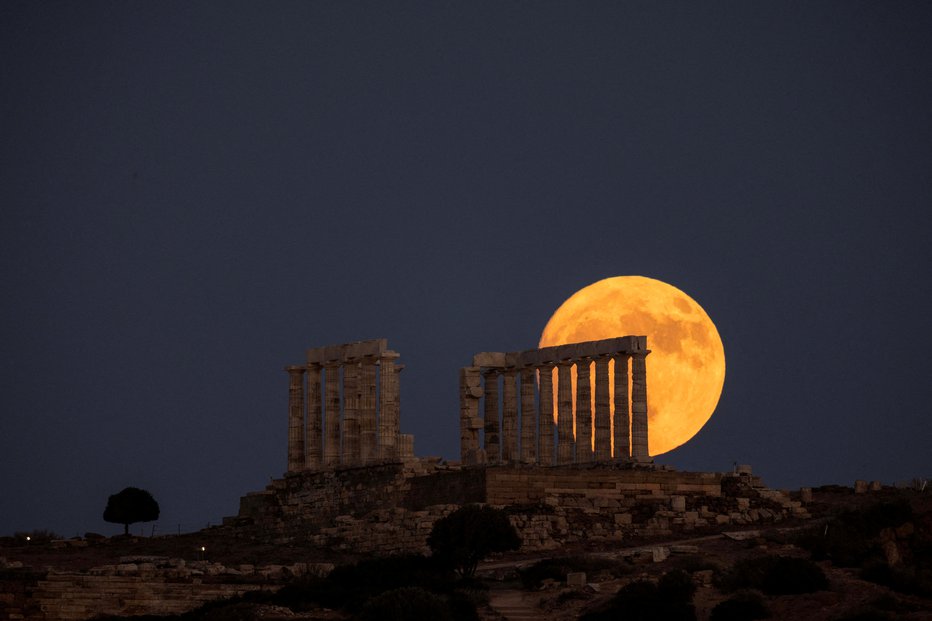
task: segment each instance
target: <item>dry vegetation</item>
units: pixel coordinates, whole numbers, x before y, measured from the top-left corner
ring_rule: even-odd
[[[319,549],[262,545],[232,538],[222,527],[190,535],[152,538],[118,537],[71,546],[35,537],[27,547],[21,538],[4,538],[0,556],[38,570],[48,567],[77,570],[112,562],[118,557],[143,554],[197,559],[200,546],[206,547],[209,559],[228,564],[253,563],[332,562],[340,566],[329,578],[294,580],[278,591],[247,595],[234,602],[218,603],[184,616],[190,619],[302,618],[311,619],[391,619],[432,618],[457,620],[502,618],[494,606],[506,596],[542,620],[603,619],[627,618],[727,620],[758,618],[817,620],[932,619],[932,495],[893,489],[857,496],[850,488],[830,487],[816,490],[810,509],[814,519],[754,533],[742,540],[711,534],[688,541],[639,542],[640,550],[621,543],[598,549],[581,547],[546,556],[509,553],[481,564],[475,580],[465,581],[432,565],[429,559],[410,557],[385,560],[358,559]],[[567,574],[586,572],[585,586],[567,587]],[[660,561],[651,549],[658,546],[674,553]],[[16,569],[0,572],[8,580]]]

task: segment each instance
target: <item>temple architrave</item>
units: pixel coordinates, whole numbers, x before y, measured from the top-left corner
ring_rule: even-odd
[[[314,348],[307,351],[306,364],[285,367],[289,375],[288,473],[348,466],[362,466],[399,461],[413,456],[413,436],[400,433],[400,404],[399,375],[404,366],[398,363],[399,354],[389,349],[385,338]]]
[[[509,353],[487,352],[475,354],[471,366],[460,369],[460,408],[461,460],[463,465],[520,463],[524,464],[553,465],[640,461],[649,461],[648,444],[646,358],[649,353],[645,336],[626,336]],[[610,403],[610,360],[614,366],[614,409]],[[573,416],[572,370],[575,366],[577,378],[575,397],[575,427]],[[556,431],[554,427],[554,368],[557,376]],[[593,408],[590,371],[595,366],[595,395]]]

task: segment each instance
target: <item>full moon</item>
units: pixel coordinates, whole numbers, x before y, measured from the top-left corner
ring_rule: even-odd
[[[712,416],[721,395],[725,374],[724,348],[716,327],[701,306],[684,292],[662,281],[640,276],[620,276],[601,280],[576,292],[557,309],[543,330],[539,346],[544,347],[630,335],[646,335],[648,348],[652,353],[646,358],[647,376],[649,452],[652,456],[667,452],[689,441]]]

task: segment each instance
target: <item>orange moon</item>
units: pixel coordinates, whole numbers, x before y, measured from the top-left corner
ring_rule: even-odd
[[[557,309],[543,330],[539,346],[543,347],[629,335],[646,335],[648,348],[652,353],[646,358],[647,376],[649,452],[652,456],[667,452],[689,441],[711,417],[720,399],[725,377],[724,347],[716,327],[701,306],[684,292],[662,281],[640,276],[620,276],[601,280],[576,292]]]

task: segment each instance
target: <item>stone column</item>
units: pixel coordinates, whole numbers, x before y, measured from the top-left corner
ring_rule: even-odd
[[[640,460],[649,458],[647,389],[646,380],[646,353],[633,353],[632,361],[632,458]]]
[[[341,433],[340,364],[336,362],[328,362],[324,364],[325,372],[325,436],[324,461],[327,466],[338,466],[341,461]]]
[[[304,380],[305,368],[301,366],[290,366],[285,369],[289,375],[289,407],[288,430],[288,448],[287,471],[294,472],[302,470],[304,466],[304,423],[305,395]]]
[[[380,456],[382,460],[395,461],[399,458],[400,414],[400,394],[397,369],[395,361],[399,356],[396,352],[385,351],[380,358],[379,430],[379,442]]]
[[[554,428],[553,413],[553,365],[546,364],[538,368],[540,374],[539,393],[539,457],[538,461],[541,465],[552,466],[554,462],[554,439],[553,432]]]
[[[629,357],[625,355],[615,355],[614,376],[614,460],[619,461],[627,461],[630,456],[630,408],[628,388],[628,363]]]
[[[360,465],[360,429],[358,416],[359,402],[359,390],[358,386],[359,366],[358,362],[353,361],[344,363],[343,372],[343,397],[344,403],[342,464],[355,466]]]
[[[366,358],[361,362],[358,382],[359,404],[358,412],[360,435],[360,455],[361,463],[366,465],[375,463],[379,460],[377,430],[377,367],[374,358]]]
[[[502,462],[507,463],[512,463],[518,460],[517,444],[518,431],[517,378],[517,371],[513,368],[508,368],[503,373],[502,422]]]
[[[609,375],[609,357],[602,356],[596,359],[595,368],[596,373],[595,392],[595,458],[597,462],[609,462],[611,458],[611,423]]]
[[[499,373],[496,369],[484,372],[484,427],[486,458],[490,464],[497,464],[501,462],[501,443],[499,413],[498,380]]]
[[[535,395],[536,373],[534,367],[525,367],[520,371],[521,387],[521,439],[520,454],[522,463],[535,463],[537,459],[537,433],[538,423],[536,414]]]
[[[322,412],[321,401],[321,367],[317,364],[309,364],[307,368],[307,391],[308,399],[306,423],[305,460],[305,469],[316,469],[320,467],[322,456],[322,433],[321,416]]]
[[[573,463],[575,451],[574,446],[572,407],[571,362],[566,361],[558,363],[558,418],[557,425],[558,429],[557,464],[564,465]]]
[[[576,362],[577,376],[576,399],[576,463],[587,463],[593,460],[592,444],[592,413],[590,375],[590,359],[581,359]]]
[[[460,391],[460,422],[461,444],[461,463],[466,466],[485,462],[479,444],[479,430],[483,427],[483,422],[479,415],[479,400],[483,394],[480,371],[479,367],[468,367],[460,369],[459,375]]]

